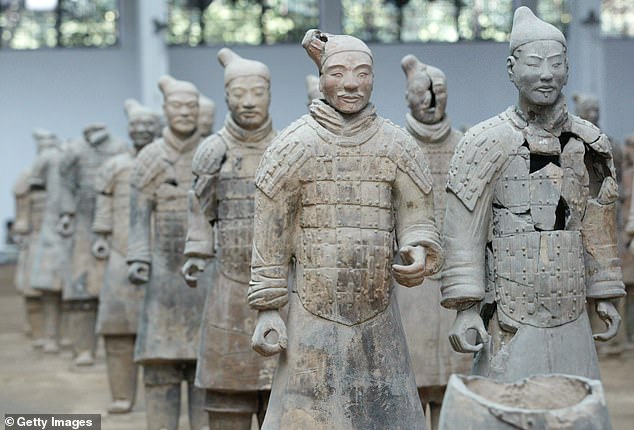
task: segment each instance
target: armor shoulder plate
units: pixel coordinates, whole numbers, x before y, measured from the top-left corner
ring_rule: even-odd
[[[127,152],[115,156],[109,159],[99,168],[95,177],[95,192],[103,194],[112,194],[113,190],[114,182],[115,177],[120,173],[120,171],[126,167],[130,161],[130,156]]]
[[[71,168],[78,162],[79,156],[83,149],[83,142],[80,140],[74,140],[76,141],[69,142],[64,149],[62,155],[60,162],[60,171],[63,176],[68,173]]]
[[[196,150],[192,162],[192,170],[194,174],[198,176],[205,175],[212,175],[218,173],[226,156],[226,146],[222,139],[216,133],[203,141]]]
[[[165,154],[162,146],[164,142],[161,138],[144,147],[137,156],[135,163],[134,170],[132,175],[131,184],[138,189],[143,189],[148,185],[167,168],[165,158]]]
[[[283,130],[273,141],[263,154],[255,176],[255,185],[269,197],[273,198],[283,186],[286,180],[299,170],[309,158],[311,153],[309,149],[316,136],[314,131],[307,123],[305,115]]]
[[[496,174],[504,164],[507,159],[505,145],[507,141],[523,140],[523,136],[499,115],[475,126],[468,130],[460,141],[452,158],[449,167],[447,188],[455,194],[469,210],[473,210],[477,201],[482,194],[487,184],[491,182]]]
[[[383,127],[385,133],[384,137],[388,136],[392,132],[392,148],[398,148],[397,152],[391,151],[389,153],[400,170],[401,170],[409,176],[425,195],[431,191],[433,184],[433,180],[426,155],[414,139],[407,131],[385,119]]]
[[[575,115],[570,115],[571,125],[571,133],[577,136],[581,140],[587,144],[595,143],[602,135],[600,129],[588,121],[581,118]]]

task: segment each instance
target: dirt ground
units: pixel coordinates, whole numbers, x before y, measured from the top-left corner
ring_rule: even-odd
[[[75,368],[71,363],[70,352],[66,351],[59,355],[46,355],[32,349],[30,341],[24,334],[24,313],[23,300],[13,289],[10,268],[0,266],[0,414],[11,413],[96,413],[102,414],[102,430],[141,430],[146,428],[143,395],[140,388],[136,405],[132,413],[124,415],[110,415],[106,412],[109,396],[102,344],[99,349],[96,366],[89,368]],[[634,430],[634,351],[630,350],[618,357],[601,358],[601,371],[609,409],[614,430]],[[184,409],[181,415],[181,429],[189,429]]]

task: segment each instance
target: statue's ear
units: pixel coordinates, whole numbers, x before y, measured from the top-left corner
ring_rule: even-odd
[[[514,82],[514,71],[513,69],[515,65],[517,60],[516,59],[513,55],[509,55],[511,56],[508,56],[506,62],[507,72],[510,80]]]

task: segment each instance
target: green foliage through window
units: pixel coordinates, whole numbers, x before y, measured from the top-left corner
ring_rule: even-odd
[[[114,45],[118,42],[119,10],[119,0],[0,0],[0,47],[14,49],[30,49],[64,47],[105,47]]]
[[[169,0],[168,43],[174,45],[225,44],[249,44],[254,45],[290,42],[299,43],[307,29],[319,27],[319,7],[318,0],[213,0],[209,1]]]
[[[367,41],[380,42],[396,42],[431,41],[454,42],[460,40],[485,40],[504,41],[508,40],[512,23],[513,9],[513,0],[342,0],[343,14],[343,28],[345,33],[354,35]],[[565,31],[570,20],[568,6],[569,0],[539,0],[538,5],[538,15]]]
[[[616,37],[634,37],[634,0],[602,0],[601,21],[601,26],[602,32],[605,36]]]

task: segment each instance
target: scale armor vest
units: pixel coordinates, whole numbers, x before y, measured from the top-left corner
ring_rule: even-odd
[[[250,265],[253,241],[253,224],[255,187],[254,178],[256,170],[265,148],[250,148],[242,147],[232,148],[233,144],[227,144],[227,159],[223,164],[218,178],[217,195],[218,205],[217,209],[218,255],[218,269],[227,277],[237,282],[248,283],[250,278],[250,273],[248,269]]]
[[[78,151],[76,184],[77,188],[77,212],[92,218],[95,212],[96,204],[95,182],[97,172],[102,165],[110,158],[122,152],[124,148],[120,142],[110,139],[97,145],[92,145],[83,141]]]
[[[169,270],[178,271],[184,260],[183,254],[187,229],[187,194],[191,186],[192,178],[191,167],[195,148],[182,154],[171,166],[170,172],[173,176],[170,180],[159,185],[155,195],[154,226],[154,237],[153,244],[164,258]]]
[[[434,200],[434,214],[437,227],[442,231],[445,216],[446,198],[445,190],[450,162],[459,139],[460,135],[452,130],[445,141],[437,143],[432,143],[418,142],[421,148],[427,157],[430,171],[433,180]]]
[[[489,270],[489,294],[493,294],[503,319],[507,318],[517,323],[546,328],[558,326],[575,320],[582,314],[585,304],[586,283],[585,278],[584,249],[580,230],[586,202],[589,194],[588,185],[589,177],[584,162],[585,147],[581,141],[571,137],[561,153],[559,148],[550,148],[547,154],[532,154],[526,145],[519,146],[509,154],[509,160],[495,185],[493,212],[491,247],[487,252],[487,266]],[[534,166],[531,173],[531,164],[538,164],[530,157],[546,157],[540,166]]]
[[[312,141],[317,141],[312,155],[299,172],[301,185],[302,207],[299,222],[301,230],[297,254],[298,263],[298,280],[297,291],[304,307],[313,314],[342,324],[353,325],[367,320],[382,312],[389,304],[392,286],[391,267],[395,245],[394,220],[392,209],[392,185],[396,177],[397,165],[387,154],[394,146],[395,131],[383,128],[367,141],[359,145],[344,146],[332,144],[316,135],[306,137]]]
[[[30,226],[30,236],[35,240],[39,231],[40,231],[44,217],[46,202],[46,191],[42,190],[32,190],[29,192],[30,218],[29,222]]]

